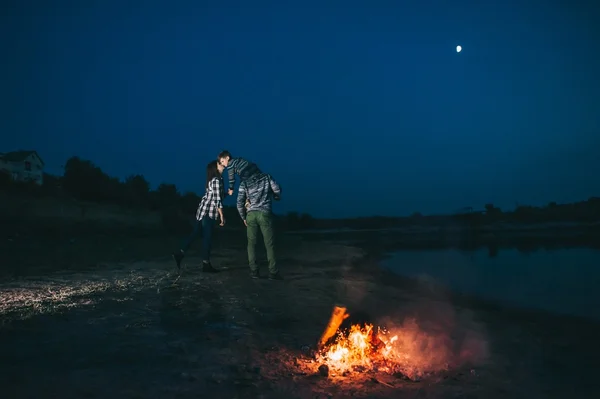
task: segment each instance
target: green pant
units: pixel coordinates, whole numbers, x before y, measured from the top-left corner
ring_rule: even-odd
[[[260,229],[264,240],[269,266],[269,271],[272,275],[278,272],[275,255],[273,227],[273,218],[271,213],[256,211],[252,211],[247,214],[246,220],[247,226],[247,232],[248,248],[247,246],[249,264],[251,271],[258,271],[258,266],[256,263],[256,257],[255,248],[258,237],[258,230]]]

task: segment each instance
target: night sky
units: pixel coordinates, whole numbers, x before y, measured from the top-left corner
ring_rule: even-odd
[[[536,205],[583,200],[600,193],[600,22],[600,9],[590,1],[400,1],[151,1],[86,0],[20,1],[0,5],[0,73],[0,151],[35,149],[41,154],[50,173],[62,174],[61,166],[73,154],[92,161],[108,173],[122,178],[140,172],[155,186],[162,182],[176,183],[180,190],[202,192],[206,164],[224,149],[255,162],[282,184],[283,196],[275,212],[302,211],[320,217],[446,213],[468,206],[481,209],[488,202],[509,210],[517,203]]]

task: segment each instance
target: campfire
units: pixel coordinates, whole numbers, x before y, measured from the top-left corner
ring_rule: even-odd
[[[400,327],[389,330],[384,327],[377,327],[369,323],[352,325],[347,329],[339,329],[343,322],[349,315],[345,307],[334,307],[334,309],[329,322],[320,340],[315,358],[315,363],[320,366],[320,371],[324,373],[342,376],[347,376],[353,373],[375,372],[399,375],[412,379],[418,379],[427,374],[448,369],[448,362],[452,356],[447,338],[439,334],[429,334],[420,329],[414,320],[409,320]]]
[[[360,370],[377,369],[383,371],[389,371],[388,363],[393,360],[390,355],[393,353],[393,344],[398,338],[397,334],[390,338],[386,336],[386,331],[382,329],[375,330],[372,324],[366,324],[364,325],[353,325],[348,332],[342,331],[339,332],[333,344],[328,347],[317,355],[317,360],[328,366],[329,369],[343,373]]]
[[[412,389],[416,386],[415,381],[426,380],[430,383],[445,381],[449,371],[453,376],[466,375],[465,370],[481,363],[487,357],[487,340],[467,320],[453,313],[451,308],[443,308],[443,314],[428,315],[421,313],[419,319],[405,317],[400,323],[391,318],[379,323],[344,323],[350,317],[345,306],[335,306],[325,329],[314,351],[308,346],[303,346],[301,351],[278,348],[264,352],[261,363],[264,367],[263,376],[270,381],[288,381],[288,376],[295,382],[303,381],[309,384],[311,394],[316,389],[326,389],[329,384],[336,384],[336,393],[347,392],[349,397],[358,392],[371,392],[378,389]],[[472,368],[468,375],[475,375]]]

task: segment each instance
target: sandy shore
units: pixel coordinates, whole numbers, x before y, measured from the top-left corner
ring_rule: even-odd
[[[179,275],[167,253],[181,238],[140,237],[126,242],[118,238],[61,238],[62,248],[38,242],[38,249],[23,253],[27,240],[10,248],[13,261],[0,286],[0,370],[0,381],[5,397],[118,398],[212,397],[217,398],[303,398],[328,397],[413,398],[436,397],[529,398],[600,397],[600,391],[594,371],[600,350],[598,325],[588,321],[502,308],[442,291],[426,281],[410,281],[381,270],[368,248],[361,248],[338,239],[315,240],[289,234],[279,240],[279,258],[285,281],[249,280],[243,240],[234,234],[221,236],[215,246],[214,263],[222,272],[207,276],[196,270],[200,260],[193,254],[185,260],[183,272]],[[310,356],[335,304],[345,304],[352,316],[348,322],[368,321],[404,332],[407,337],[407,348],[422,372],[414,380],[375,371],[325,377],[314,374],[319,364],[311,363]]]

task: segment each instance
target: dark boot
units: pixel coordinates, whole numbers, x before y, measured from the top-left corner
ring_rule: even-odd
[[[283,279],[282,275],[278,272],[276,273],[269,273],[269,280],[283,280]]]
[[[258,279],[260,277],[259,272],[258,270],[251,270],[250,273],[250,277],[253,279]]]
[[[177,251],[172,254],[173,259],[176,261],[176,264],[179,271],[181,267],[181,262],[184,256],[184,253],[181,251]]]
[[[202,272],[209,273],[216,273],[220,271],[216,269],[215,269],[210,262],[207,262],[203,261],[202,264]]]

